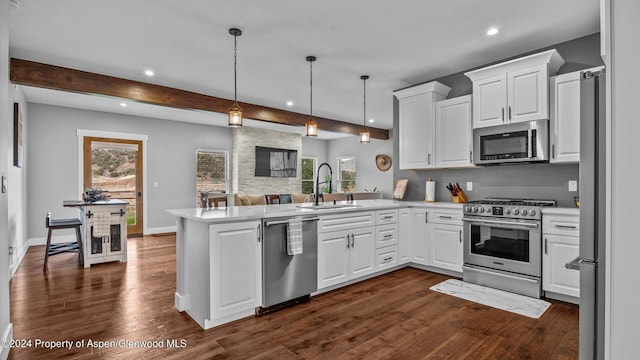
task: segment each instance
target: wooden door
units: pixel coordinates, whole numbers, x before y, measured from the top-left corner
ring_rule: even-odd
[[[84,189],[99,188],[107,192],[110,198],[122,200],[128,202],[127,213],[127,235],[132,236],[140,236],[143,232],[143,152],[143,141],[93,137],[84,137],[83,158]]]

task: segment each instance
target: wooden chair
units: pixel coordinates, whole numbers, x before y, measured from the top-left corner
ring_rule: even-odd
[[[220,193],[211,194],[206,192],[202,192],[200,198],[202,208],[218,208],[220,203],[224,203],[225,208],[227,205],[227,199],[226,194],[218,194]]]
[[[264,195],[265,200],[265,204],[270,205],[276,204],[280,204],[280,195],[272,194],[266,194],[268,195]]]
[[[81,231],[81,220],[76,218],[68,219],[51,219],[51,213],[47,213],[46,220],[46,227],[48,228],[48,232],[45,250],[45,255],[43,271],[46,275],[48,272],[48,257],[54,255],[66,252],[77,252],[79,255],[79,262],[80,266],[84,266],[84,256]],[[76,235],[76,242],[51,244],[52,231],[59,229],[68,229],[74,227]]]
[[[324,193],[326,194],[322,194],[323,203],[324,202],[331,202],[335,200],[336,201],[347,201],[348,199],[347,194],[345,193],[330,193],[332,194]]]

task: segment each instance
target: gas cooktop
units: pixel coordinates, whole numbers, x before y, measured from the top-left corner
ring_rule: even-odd
[[[541,219],[541,207],[552,207],[556,206],[556,200],[515,199],[503,198],[488,198],[482,200],[472,201],[464,205],[463,210],[463,214],[467,216],[474,216],[493,217],[508,218],[538,220]]]

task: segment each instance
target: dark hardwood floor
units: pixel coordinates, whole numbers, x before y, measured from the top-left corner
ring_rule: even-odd
[[[449,277],[415,269],[404,269],[315,297],[308,303],[260,317],[251,317],[205,331],[186,315],[174,309],[175,273],[175,236],[129,238],[129,262],[94,265],[88,269],[78,269],[76,254],[63,254],[50,257],[49,276],[42,273],[43,247],[31,247],[11,283],[11,319],[14,326],[14,339],[32,340],[32,347],[11,349],[10,359],[217,359],[556,359],[578,359],[578,306],[555,301],[540,319],[532,319],[431,291],[429,287]],[[120,341],[162,341],[164,347],[148,348],[119,346],[102,349],[87,347],[88,340],[95,342]],[[55,349],[35,348],[35,341],[74,340],[72,349]],[[184,340],[185,347],[167,348],[167,340]],[[77,349],[74,341],[84,341],[85,345]]]

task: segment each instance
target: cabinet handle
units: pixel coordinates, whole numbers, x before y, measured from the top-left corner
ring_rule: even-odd
[[[544,247],[544,251],[545,255],[548,254],[548,242],[547,238],[545,238]]]
[[[354,234],[351,234],[351,247],[353,248],[355,247],[355,243],[354,238],[355,237]]]
[[[470,162],[471,163],[473,163],[472,151],[468,152],[470,153],[470,158],[469,156]]]
[[[555,158],[555,144],[552,144],[552,158],[556,159]]]
[[[385,239],[393,237],[393,235],[392,234],[388,234],[384,236]]]
[[[504,107],[502,107],[501,112],[501,118],[504,124],[505,120],[504,114],[505,116],[505,111]]]
[[[383,259],[384,262],[388,262],[392,261],[393,258],[392,257],[388,257]]]
[[[431,163],[431,159],[430,161],[431,157],[431,154],[428,154],[428,160],[427,161],[429,166]]]
[[[261,231],[261,226],[259,223],[257,226],[257,242],[260,243],[261,241],[260,233]]]
[[[459,242],[462,243],[462,230],[459,230]]]
[[[557,224],[553,226],[557,227],[555,228],[568,229],[577,229],[577,227],[575,226],[569,225],[565,225]]]
[[[450,216],[444,216],[440,215],[439,218],[442,219],[446,219],[450,220],[454,218]]]
[[[391,215],[387,216],[384,216],[383,218],[384,220],[393,219],[393,216]]]
[[[350,248],[350,236],[348,233],[346,236],[346,247],[349,248]]]
[[[511,112],[511,106],[508,106],[508,118],[510,122],[512,117]]]
[[[428,223],[428,212],[429,211],[425,212],[425,224]]]

